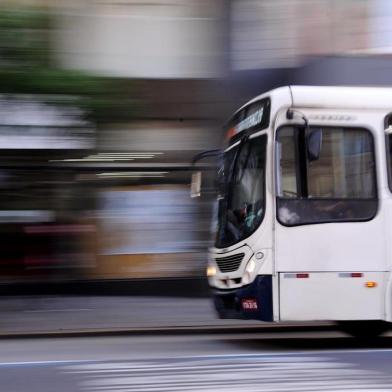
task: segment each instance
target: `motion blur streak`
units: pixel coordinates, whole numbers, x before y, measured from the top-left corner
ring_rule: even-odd
[[[340,1],[336,0],[224,0],[84,1],[30,1],[4,2],[0,3],[0,148],[2,153],[0,160],[0,230],[3,235],[0,257],[0,278],[2,282],[17,282],[162,277],[200,276],[204,274],[206,253],[210,238],[210,218],[214,193],[207,193],[202,200],[188,201],[187,194],[191,158],[199,151],[221,147],[222,136],[221,125],[232,111],[248,98],[278,85],[294,83],[335,84],[389,84],[391,80],[388,64],[392,46],[392,37],[387,27],[392,16],[391,3],[385,0]],[[35,224],[47,230],[34,231]]]
[[[391,85],[392,23],[392,2],[388,0],[197,0],[5,0],[0,2],[0,283],[2,315],[18,313],[12,320],[2,317],[0,334],[27,330],[60,332],[64,327],[55,312],[67,312],[68,325],[84,331],[96,328],[132,328],[142,311],[151,315],[149,327],[165,318],[163,325],[175,328],[185,316],[181,309],[192,309],[192,297],[208,296],[204,275],[207,264],[207,249],[213,237],[211,219],[216,197],[215,158],[210,158],[197,165],[203,172],[203,197],[189,199],[189,188],[192,158],[201,151],[223,148],[223,125],[233,111],[250,98],[278,86],[296,84],[341,85]],[[130,363],[125,375],[118,375],[115,365],[112,373],[106,373],[106,363],[74,368],[53,364],[54,373],[49,375],[34,365],[31,375],[36,382],[41,377],[76,377],[63,391],[81,390],[210,390],[224,386],[224,390],[278,390],[280,383],[273,382],[278,374],[287,373],[287,379],[280,380],[288,390],[316,390],[323,388],[315,382],[322,380],[334,389],[366,387],[392,385],[389,375],[373,366],[362,370],[360,360],[385,367],[390,356],[363,354],[359,359],[335,354],[309,361],[304,357],[279,357],[279,364],[256,358],[254,363],[246,359],[195,359]],[[134,296],[111,306],[105,294],[152,296],[150,301]],[[11,366],[0,371],[0,380],[21,380],[19,371]],[[37,348],[37,352],[55,353],[58,357],[64,348],[60,345],[53,349],[48,346]],[[211,321],[212,313],[205,318],[200,316],[197,326]],[[49,302],[54,318],[42,311]],[[149,365],[144,373],[132,370]],[[82,372],[92,369],[99,378]],[[80,296],[70,301],[66,293]],[[115,314],[123,314],[126,319],[119,321]],[[13,390],[27,390],[27,384]],[[177,346],[178,351],[186,351],[185,346]],[[147,348],[138,346],[142,354]],[[24,297],[11,298],[14,293]]]
[[[287,391],[301,391],[320,388],[334,390],[351,390],[355,388],[368,390],[379,390],[388,387],[392,380],[389,375],[370,369],[357,369],[355,364],[350,364],[333,356],[321,355],[299,355],[289,356],[284,354],[279,356],[265,356],[205,358],[183,358],[175,360],[153,362],[149,361],[114,364],[101,363],[93,364],[83,364],[69,368],[63,368],[67,373],[80,375],[81,381],[81,390],[91,391],[98,390],[116,390],[120,387],[123,391],[137,391],[168,390],[196,390],[205,391],[213,388],[222,388],[226,391],[279,391],[283,389]],[[275,381],[281,379],[280,384]]]
[[[307,339],[301,339],[303,352],[281,352],[279,346],[286,340],[287,346],[298,340],[299,334],[287,335],[281,338],[277,335],[271,339],[260,339],[260,335],[247,336],[238,334],[234,335],[167,337],[103,338],[100,346],[95,339],[71,339],[63,355],[70,351],[69,347],[73,347],[73,357],[63,361],[54,361],[50,360],[30,362],[20,360],[38,344],[57,350],[62,346],[61,341],[45,340],[41,342],[27,341],[27,353],[19,352],[20,361],[0,364],[0,376],[4,386],[14,386],[21,389],[6,389],[10,390],[27,390],[28,379],[30,390],[43,392],[50,391],[56,386],[56,390],[89,391],[212,391],[218,388],[225,391],[374,391],[382,392],[390,390],[392,379],[390,374],[391,350],[380,350],[373,348],[365,350],[344,348],[348,341],[344,339],[339,344],[333,339],[323,337],[323,334],[312,335],[325,349],[318,352],[305,347]],[[5,347],[18,351],[18,342],[14,341]],[[261,352],[269,346],[268,353],[254,354],[255,344]],[[137,351],[139,347],[147,348],[141,353]],[[200,350],[211,354],[199,355]],[[18,378],[15,383],[15,375],[24,375]],[[105,359],[114,356],[121,359]],[[167,355],[169,346],[172,350]],[[89,355],[91,359],[83,359]]]

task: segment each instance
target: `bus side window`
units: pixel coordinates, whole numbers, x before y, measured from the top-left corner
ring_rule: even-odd
[[[364,129],[348,128],[322,128],[323,136],[320,156],[315,160],[310,160],[307,155],[306,142],[304,135],[305,129],[290,127],[283,127],[277,132],[278,160],[278,182],[277,191],[278,220],[283,224],[289,226],[318,223],[357,221],[363,221],[371,219],[375,216],[377,209],[377,198],[373,138],[370,132]]]
[[[278,174],[280,181],[278,191],[278,196],[288,198],[295,198],[299,197],[298,188],[299,190],[299,177],[298,168],[296,162],[296,146],[295,129],[292,127],[285,127],[280,130],[277,145],[278,153],[279,157]]]

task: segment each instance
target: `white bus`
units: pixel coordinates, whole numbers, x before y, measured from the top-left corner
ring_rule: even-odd
[[[210,249],[207,273],[214,297],[215,306],[221,318],[257,319],[262,321],[327,320],[339,321],[354,333],[380,333],[392,319],[392,88],[288,86],[276,89],[257,97],[238,110],[229,122],[227,128],[228,144],[222,156],[216,237],[214,247]],[[198,194],[198,185],[193,184],[193,192]]]

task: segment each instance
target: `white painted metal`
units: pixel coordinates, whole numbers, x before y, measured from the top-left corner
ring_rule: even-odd
[[[210,253],[209,264],[216,267],[217,274],[213,277],[209,277],[209,283],[210,285],[220,289],[232,289],[240,287],[244,284],[240,283],[236,283],[236,280],[242,278],[245,272],[246,265],[250,260],[253,254],[252,250],[248,245],[243,245],[229,252],[224,252],[219,251]],[[240,266],[237,270],[230,272],[220,272],[217,264],[215,260],[221,257],[228,257],[237,255],[243,253],[244,255],[242,262]]]
[[[385,152],[384,132],[380,125],[387,112],[377,111],[366,112],[349,110],[345,111],[300,108],[301,112],[308,118],[316,117],[345,115],[351,119],[348,121],[309,120],[309,125],[348,126],[354,126],[366,128],[373,133],[376,155],[376,166],[378,170],[377,180],[381,199],[376,217],[368,222],[354,222],[314,224],[291,227],[285,227],[277,222],[275,235],[276,241],[276,270],[280,272],[299,271],[350,271],[354,270],[367,271],[385,271],[389,268],[386,250],[387,233],[385,229],[385,211],[383,201],[388,195],[387,188],[386,164],[380,158]],[[301,123],[301,119],[295,119],[289,122],[281,110],[276,122],[276,128],[289,123]],[[379,128],[377,133],[377,123]]]
[[[339,320],[384,319],[384,310],[385,274],[378,272],[366,272],[361,278],[347,277],[341,277],[335,272],[327,272],[323,273],[310,273],[309,278],[301,279],[294,277],[286,273],[279,274],[280,282],[280,320]],[[366,287],[365,281],[377,281],[377,286],[373,288]]]
[[[280,101],[274,103],[281,107],[287,104],[285,99],[286,91],[289,90],[292,95],[292,100],[289,104],[295,107],[322,108],[349,109],[359,109],[363,110],[382,109],[388,110],[392,108],[392,88],[376,87],[356,87],[312,86],[291,86],[287,87],[281,87],[266,93],[259,95],[242,106],[239,110],[251,103],[267,96],[270,96]]]
[[[385,116],[392,112],[392,88],[291,86],[279,88],[257,97],[247,104],[265,97],[271,97],[270,125],[267,130],[268,136],[267,156],[266,213],[263,223],[250,237],[225,250],[211,249],[212,258],[218,253],[231,252],[239,247],[248,246],[253,254],[262,249],[268,256],[257,268],[257,274],[272,274],[274,285],[273,299],[274,307],[274,320],[318,320],[322,319],[343,320],[378,319],[392,320],[392,242],[389,237],[392,230],[392,195],[388,185],[384,122]],[[294,115],[294,120],[288,120],[285,113],[290,106],[306,116],[310,125],[366,128],[372,133],[374,140],[377,179],[378,209],[376,216],[368,222],[325,223],[291,227],[286,227],[277,222],[275,207],[276,184],[275,161],[275,131],[284,124],[304,124],[300,116]],[[284,278],[286,273],[310,272],[310,279],[296,279]],[[338,272],[364,272],[364,278],[341,278]],[[366,280],[377,281],[377,287],[368,289],[365,285]],[[223,278],[218,272],[214,279]]]

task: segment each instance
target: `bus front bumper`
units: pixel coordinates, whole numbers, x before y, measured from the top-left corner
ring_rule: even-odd
[[[214,304],[220,318],[225,319],[254,319],[264,321],[273,321],[272,285],[272,275],[258,275],[254,281],[250,284],[234,290],[213,290]]]

